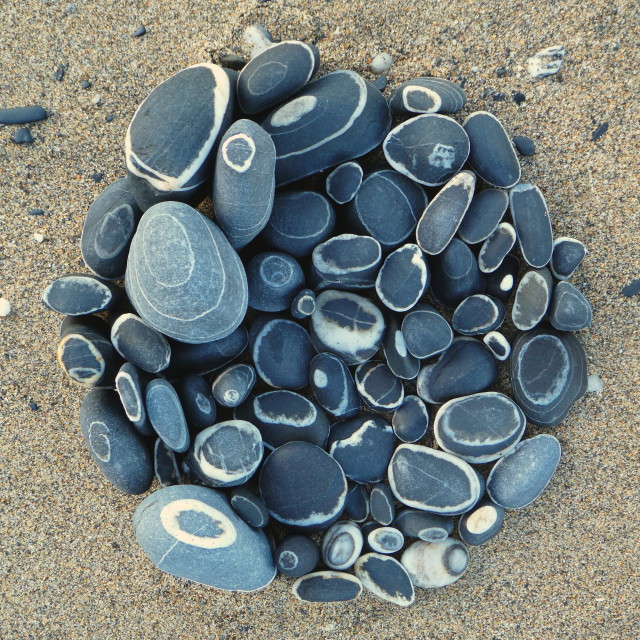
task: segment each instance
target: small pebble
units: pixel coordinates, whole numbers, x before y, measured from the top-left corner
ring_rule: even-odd
[[[544,78],[557,73],[560,69],[567,51],[562,45],[558,46],[552,46],[539,51],[527,60],[526,68],[528,72],[533,78],[538,79]]]
[[[216,401],[222,406],[231,408],[236,407],[243,403],[253,388],[256,381],[256,373],[254,367],[248,364],[237,364],[224,369],[214,380],[212,384],[212,394]]]
[[[315,310],[315,292],[311,289],[301,289],[296,295],[291,303],[290,310],[293,317],[298,320],[304,319],[312,315]]]
[[[326,530],[323,536],[322,545],[322,555],[324,563],[328,568],[336,570],[344,570],[350,568],[358,558],[362,550],[363,544],[363,536],[359,527],[354,523],[342,521],[334,524]]]
[[[344,602],[353,600],[359,597],[362,591],[362,584],[356,576],[341,571],[321,571],[305,575],[297,579],[292,588],[293,595],[301,601],[326,603],[333,602]]]
[[[393,523],[396,528],[402,532],[405,537],[418,538],[427,542],[438,542],[446,539],[453,530],[454,526],[454,517],[441,515],[413,509],[403,509],[396,517]]]
[[[60,82],[64,79],[66,72],[67,69],[67,65],[61,64],[59,64],[56,69],[53,76],[53,79]]]
[[[387,526],[391,524],[395,517],[395,510],[393,494],[387,484],[377,483],[371,490],[369,498],[370,510],[372,518],[382,525]]]
[[[519,106],[520,105],[526,101],[526,97],[524,93],[520,92],[516,92],[512,93],[512,98],[515,103]]]
[[[381,599],[403,607],[411,605],[415,599],[415,591],[409,575],[404,567],[395,558],[375,553],[369,553],[360,557],[354,567],[355,573],[362,583],[364,587],[374,595]]]
[[[401,562],[407,571],[414,585],[423,588],[437,588],[447,586],[458,580],[466,571],[469,561],[469,554],[464,544],[452,538],[448,538],[440,542],[434,542],[416,541],[402,553]]]
[[[105,122],[109,123],[113,121],[115,119],[115,115],[110,113],[105,118]]]
[[[94,95],[91,100],[91,101],[94,105],[98,105],[102,102],[102,98],[100,94],[94,94]]]
[[[382,92],[386,88],[388,83],[388,79],[386,75],[383,75],[379,76],[374,80],[372,84],[378,89]]]
[[[93,173],[91,177],[94,182],[97,183],[101,182],[104,176],[104,174],[100,172],[95,172],[97,173]]]
[[[575,239],[567,237],[559,237],[554,240],[553,245],[550,266],[551,271],[554,277],[559,280],[567,280],[575,271],[581,263],[587,252],[585,245],[581,242]]]
[[[15,124],[23,124],[41,121],[47,118],[47,113],[45,109],[39,106],[27,106],[25,107],[19,107],[4,109],[0,109],[0,124],[10,125]]]
[[[588,376],[587,387],[587,393],[602,393],[604,389],[605,384],[602,378],[597,374],[592,374]]]
[[[458,527],[459,537],[467,544],[475,546],[484,544],[490,540],[498,534],[502,528],[504,517],[504,509],[492,502],[489,498],[485,498],[478,503],[472,510],[464,514],[460,519]]]
[[[38,405],[34,402],[30,402],[28,405],[31,410],[34,411],[38,411],[39,409]]]
[[[624,286],[620,293],[626,297],[630,297],[640,292],[640,278],[639,278]]]
[[[136,30],[132,35],[134,37],[140,37],[146,34],[146,30],[145,26],[141,25]]]
[[[392,419],[392,427],[397,438],[404,443],[415,443],[426,435],[429,424],[429,414],[426,405],[419,397],[410,395],[405,397],[403,404],[394,412]]]
[[[529,137],[523,136],[515,136],[512,140],[515,146],[519,153],[523,156],[533,156],[536,152],[535,143]]]
[[[281,574],[287,577],[298,578],[313,571],[318,566],[320,559],[320,550],[314,541],[309,537],[299,534],[287,535],[281,542],[280,542],[275,551],[274,555],[277,566]]]
[[[243,35],[245,40],[252,48],[251,56],[254,57],[261,51],[269,47],[274,43],[274,39],[264,26],[257,24],[253,24],[245,28]]]
[[[89,80],[83,79],[81,82],[81,89],[86,90],[90,88],[91,88],[92,84]]]
[[[222,67],[232,69],[238,71],[245,67],[248,61],[246,59],[235,54],[224,54],[219,56],[219,63]]]
[[[383,554],[392,554],[398,552],[404,546],[404,537],[402,533],[394,527],[386,526],[378,527],[372,530],[367,535],[367,546],[375,552]]]
[[[21,128],[11,134],[10,138],[13,143],[18,144],[30,144],[33,142],[33,138],[29,129],[27,128]]]
[[[0,317],[5,317],[10,315],[11,311],[11,305],[9,301],[5,298],[3,297],[1,298],[0,299]]]
[[[507,69],[503,67],[500,67],[496,69],[496,74],[498,77],[502,77],[506,75],[507,73]]]
[[[596,141],[603,137],[609,128],[609,122],[604,122],[596,128],[592,135],[591,141]]]
[[[390,69],[393,63],[393,59],[390,54],[385,52],[381,52],[374,57],[371,62],[370,67],[371,72],[375,74],[382,74]]]
[[[44,210],[40,209],[30,209],[28,212],[29,215],[36,216],[40,216],[45,214]]]
[[[44,241],[44,237],[43,234],[36,232],[33,237],[36,242],[41,243]]]
[[[501,333],[497,331],[492,331],[483,336],[483,341],[485,344],[491,351],[496,359],[500,361],[504,361],[508,359],[511,352],[511,347],[506,337]]]
[[[355,522],[361,523],[367,520],[369,513],[369,499],[365,485],[348,480],[348,491],[345,503],[344,515]]]

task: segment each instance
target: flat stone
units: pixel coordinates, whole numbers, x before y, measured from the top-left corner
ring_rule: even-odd
[[[350,371],[342,360],[333,353],[320,353],[311,360],[309,371],[309,383],[316,399],[323,409],[337,418],[346,418],[355,417],[360,411],[361,403],[355,382]]]
[[[326,179],[325,187],[327,193],[332,200],[339,204],[344,204],[351,201],[355,196],[362,183],[363,175],[363,171],[360,165],[356,162],[350,161],[340,165],[330,172]]]
[[[624,286],[620,292],[620,293],[626,297],[630,297],[637,294],[640,290],[640,279],[635,279],[635,280]]]
[[[259,311],[270,312],[284,311],[289,309],[296,294],[304,284],[304,272],[296,259],[284,253],[271,251],[257,254],[247,262],[246,269],[250,307]]]
[[[17,107],[5,109],[0,109],[0,124],[7,125],[15,125],[24,124],[41,121],[47,118],[47,113],[45,109],[39,106],[26,106],[24,107]]]
[[[464,299],[456,308],[452,316],[452,324],[453,328],[458,334],[471,336],[476,335],[483,335],[500,327],[504,321],[505,315],[505,310],[503,305],[499,300],[483,294],[476,294]]]
[[[386,554],[392,554],[398,552],[404,545],[404,537],[402,533],[394,527],[384,526],[379,526],[368,533],[367,538],[367,547],[377,553]]]
[[[246,523],[255,528],[263,528],[269,523],[269,515],[263,500],[244,487],[236,487],[230,491],[229,497],[231,506],[234,510]]]
[[[556,285],[550,307],[549,312],[549,321],[554,328],[560,331],[578,331],[590,327],[592,323],[592,312],[591,305],[583,294],[574,286],[570,282],[562,281]]]
[[[116,306],[121,297],[122,290],[114,284],[99,279],[91,275],[75,273],[60,277],[45,288],[42,295],[42,300],[49,309],[68,316],[79,316],[88,315],[111,309]]]
[[[502,219],[508,207],[508,194],[500,189],[491,188],[478,192],[474,195],[458,229],[458,237],[468,244],[476,244],[485,240],[493,233]]]
[[[294,319],[301,320],[311,316],[315,310],[315,304],[316,297],[315,292],[311,289],[301,289],[295,296],[290,306],[291,315],[292,315]]]
[[[528,72],[533,78],[538,79],[545,78],[558,72],[562,65],[566,50],[562,45],[555,45],[541,50],[527,60],[526,68]]]
[[[13,143],[18,144],[31,144],[33,141],[33,136],[28,128],[22,128],[15,131],[11,134],[10,139]]]
[[[215,424],[217,413],[216,404],[211,391],[211,387],[202,375],[188,374],[176,382],[176,389],[186,418],[189,424],[198,429],[209,427]]]
[[[359,484],[348,479],[348,490],[345,504],[344,515],[354,522],[362,523],[366,521],[369,515],[369,499],[365,485]]]
[[[393,58],[389,53],[385,52],[380,52],[374,56],[371,62],[370,67],[371,72],[375,74],[380,74],[385,72],[389,70],[393,63]]]
[[[172,385],[164,379],[155,379],[147,384],[145,392],[145,403],[149,419],[155,431],[172,450],[181,453],[188,450],[190,442],[190,435],[182,407],[177,393]]]
[[[224,369],[214,380],[212,384],[212,394],[216,402],[222,406],[233,408],[238,406],[243,403],[255,385],[256,379],[256,373],[254,367],[244,363],[230,366]]]
[[[382,92],[386,89],[388,83],[388,79],[386,75],[383,75],[379,76],[372,82],[373,86],[374,86]]]
[[[308,602],[345,602],[353,600],[359,597],[362,591],[362,584],[357,577],[344,572],[334,571],[320,571],[308,574],[297,579],[292,588],[292,592],[297,599]]]
[[[322,546],[322,555],[324,563],[329,569],[340,570],[351,568],[360,555],[363,545],[363,537],[359,527],[354,523],[346,521],[340,521],[330,526],[323,535]]]
[[[392,112],[402,114],[423,114],[434,113],[453,114],[461,110],[466,102],[466,95],[462,87],[446,79],[431,77],[419,77],[403,83],[396,88],[391,95],[389,102]]]
[[[420,361],[408,351],[404,336],[395,314],[387,314],[385,321],[387,326],[385,332],[382,345],[385,359],[390,370],[398,377],[407,380],[414,380],[420,371]]]
[[[162,439],[158,437],[155,442],[153,450],[153,467],[155,477],[161,487],[166,487],[181,484],[181,477],[174,451],[167,446]]]
[[[422,251],[418,245],[409,243],[395,250],[386,257],[377,275],[375,286],[379,299],[391,310],[401,312],[406,311],[414,307],[423,295],[429,285],[430,277],[430,272]]]
[[[371,408],[381,411],[393,411],[401,405],[404,399],[404,387],[400,379],[396,377],[384,362],[369,361],[358,366],[355,372],[355,378],[356,386],[360,395]]]
[[[155,433],[148,418],[145,405],[145,392],[146,386],[151,379],[151,376],[134,365],[126,361],[120,368],[115,379],[115,386],[128,419],[130,420],[141,435],[145,436],[149,436]]]
[[[551,300],[553,289],[553,278],[547,268],[536,270],[528,270],[522,277],[517,287],[512,312],[512,321],[516,328],[522,331],[530,330],[537,326],[546,314]]]
[[[483,337],[483,342],[491,351],[496,359],[503,362],[509,358],[511,351],[511,347],[506,337],[502,333],[495,331],[491,331],[484,336]]]
[[[527,157],[535,155],[536,151],[535,144],[529,137],[525,136],[515,136],[513,139],[513,143],[519,153],[523,156]]]
[[[371,514],[372,518],[384,526],[388,526],[393,522],[395,515],[394,496],[387,484],[378,483],[371,489],[369,501]]]
[[[392,419],[392,427],[396,436],[401,442],[408,443],[414,443],[421,439],[426,435],[429,424],[429,414],[426,405],[419,397],[412,395],[405,395],[404,401],[400,407],[395,410]]]
[[[484,544],[493,538],[501,531],[504,520],[504,509],[492,502],[489,498],[485,498],[478,503],[478,505],[461,517],[458,526],[458,533],[463,542],[470,545],[477,546]]]
[[[405,537],[416,538],[429,542],[438,542],[446,539],[453,530],[454,526],[454,522],[453,517],[447,516],[411,509],[403,509],[396,517],[393,524],[397,528],[402,532]]]
[[[516,232],[513,226],[506,222],[502,222],[484,242],[480,250],[478,258],[479,269],[484,273],[490,273],[496,270],[514,246],[516,239]]]
[[[314,541],[309,537],[299,534],[293,534],[285,537],[279,544],[276,549],[274,554],[277,567],[281,574],[287,577],[298,578],[313,571],[318,565],[320,561],[320,550]]]
[[[485,293],[506,303],[515,291],[516,279],[520,269],[520,262],[513,254],[509,254],[504,259],[500,266],[494,271],[486,275],[485,280],[486,284]]]
[[[572,238],[565,237],[561,237],[554,240],[552,250],[552,255],[550,265],[551,272],[557,280],[567,280],[575,271],[581,263],[587,252],[585,245],[581,242]]]
[[[447,586],[457,581],[466,571],[469,560],[469,554],[464,544],[452,538],[448,538],[443,541],[435,542],[416,541],[405,550],[401,558],[401,563],[407,571],[414,585],[423,588],[437,588]]]
[[[377,597],[383,600],[399,606],[409,606],[415,601],[415,591],[409,575],[404,567],[395,558],[375,553],[369,553],[360,557],[357,561],[354,568],[355,573],[367,590]]]
[[[429,305],[421,304],[405,315],[401,329],[407,349],[415,358],[425,359],[439,354],[449,348],[453,340],[453,331],[445,318]]]
[[[145,371],[152,373],[157,373],[167,368],[171,357],[171,348],[166,338],[160,333],[148,325],[137,315],[130,313],[120,314],[111,327],[111,342],[122,357]]]

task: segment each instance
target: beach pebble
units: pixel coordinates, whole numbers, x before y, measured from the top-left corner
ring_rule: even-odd
[[[160,489],[147,497],[138,507],[133,517],[133,527],[137,541],[153,563],[161,570],[174,576],[223,590],[247,592],[263,588],[271,582],[277,573],[270,544],[263,530],[250,527],[233,510],[224,494],[208,487],[188,485],[178,485]]]
[[[591,393],[601,393],[604,391],[605,385],[604,381],[600,375],[596,374],[590,374],[588,377],[587,388],[586,392]]]
[[[263,25],[259,24],[253,24],[246,27],[243,33],[244,40],[252,47],[251,57],[258,55],[257,54],[261,51],[273,45],[275,41],[273,37]]]
[[[402,246],[388,255],[378,273],[375,284],[376,293],[385,306],[394,311],[402,312],[413,308],[423,295],[429,285],[430,273],[426,260],[419,246],[411,243]]]
[[[360,523],[366,521],[369,515],[369,497],[365,485],[348,480],[348,490],[345,503],[344,514],[352,521]]]
[[[262,231],[268,222],[272,209],[275,190],[275,148],[269,135],[257,124],[250,120],[243,119],[235,121],[224,134],[217,151],[214,174],[212,198],[215,220],[235,250],[246,245]]]
[[[201,429],[213,425],[216,421],[217,410],[215,402],[211,392],[211,387],[203,377],[195,374],[188,374],[175,383],[177,392],[186,418],[189,424],[197,429]]]
[[[502,219],[508,207],[508,194],[504,190],[492,188],[478,192],[474,195],[458,229],[458,237],[468,244],[476,244],[485,240],[494,232]]]
[[[453,343],[453,332],[447,320],[430,305],[422,304],[405,315],[402,324],[402,335],[408,351],[415,357],[421,359],[429,358],[443,352]]]
[[[136,29],[136,31],[132,34],[133,36],[134,37],[140,37],[146,34],[146,29],[143,24]]]
[[[516,401],[530,421],[541,426],[555,426],[563,420],[574,403],[584,395],[587,385],[587,363],[585,351],[578,338],[570,333],[541,329],[521,333],[513,345],[510,361],[511,387]]]
[[[315,292],[311,289],[301,289],[295,296],[292,301],[290,307],[291,314],[295,319],[300,320],[304,319],[312,315],[315,310],[315,298],[316,300]]]
[[[360,395],[371,408],[383,412],[396,410],[404,401],[404,387],[400,379],[396,377],[385,363],[373,361],[369,361],[358,366],[355,371],[355,378],[356,386]]]
[[[33,142],[33,138],[29,129],[27,128],[22,128],[15,131],[11,134],[10,139],[13,143],[18,144],[30,144]]]
[[[265,252],[254,256],[246,265],[246,271],[249,295],[249,306],[259,311],[270,312],[283,311],[289,309],[296,294],[304,284],[304,272],[296,259],[284,253],[278,252]]]
[[[484,294],[476,294],[464,299],[455,309],[452,316],[452,324],[453,328],[458,334],[471,336],[476,335],[483,335],[500,327],[504,321],[505,315],[505,310],[503,304],[498,300]]]
[[[380,599],[396,605],[405,607],[411,605],[415,599],[415,591],[409,575],[404,567],[395,558],[375,553],[368,553],[359,558],[354,567],[355,574],[360,580],[364,588]]]
[[[219,56],[218,60],[220,65],[225,68],[231,69],[236,71],[240,71],[249,62],[244,58],[232,53],[230,54],[224,54]]]
[[[520,267],[520,261],[512,254],[508,254],[496,270],[485,276],[485,293],[506,303],[514,292]]]
[[[404,545],[404,536],[396,527],[382,526],[374,529],[367,534],[367,547],[377,553],[386,554],[392,554],[398,552]]]
[[[527,60],[526,67],[527,71],[533,78],[538,79],[545,78],[558,72],[562,65],[567,50],[561,45],[556,45],[541,50]]]
[[[184,413],[177,392],[169,382],[163,379],[154,379],[147,384],[145,391],[145,404],[149,419],[159,437],[173,450],[179,453],[187,451],[190,443],[190,436]]]
[[[373,86],[374,86],[382,92],[384,91],[387,86],[388,82],[388,77],[384,75],[380,75],[376,79],[372,81]]]
[[[276,548],[274,555],[277,567],[281,574],[287,577],[296,578],[300,577],[313,571],[318,565],[320,561],[320,551],[316,543],[309,537],[299,534],[293,534],[285,537]]]
[[[446,116],[435,114],[427,114],[414,117],[395,127],[386,137],[383,144],[383,151],[388,163],[396,170],[417,182],[429,186],[438,186],[450,180],[463,166],[469,155],[469,139],[463,128],[454,120]]]
[[[17,107],[4,109],[0,109],[0,124],[5,125],[15,125],[24,124],[41,121],[47,118],[47,113],[45,109],[39,106],[27,106],[25,107]]]
[[[479,269],[484,273],[490,273],[495,271],[502,263],[504,259],[513,247],[516,241],[516,232],[513,226],[506,222],[501,222],[494,231],[483,243],[478,258]]]
[[[340,70],[330,73],[308,84],[289,101],[280,106],[265,119],[262,125],[271,136],[276,148],[276,184],[283,185],[366,154],[380,144],[390,129],[391,117],[387,102],[381,92],[353,71]]]
[[[496,359],[503,362],[509,358],[511,351],[511,347],[506,337],[501,333],[497,331],[491,331],[484,336],[483,337],[483,343],[489,348]]]
[[[363,545],[363,537],[359,527],[354,523],[346,521],[341,521],[334,524],[327,529],[323,536],[322,543],[322,555],[324,563],[329,569],[340,570],[351,568],[360,555]]]
[[[45,288],[42,295],[42,300],[49,309],[68,316],[78,316],[87,315],[111,309],[118,303],[121,297],[122,289],[111,283],[103,281],[91,275],[74,273],[60,277]]]
[[[212,384],[212,393],[213,397],[217,403],[224,407],[234,408],[243,403],[253,388],[256,381],[256,373],[254,368],[248,364],[237,364],[226,368],[215,378]]]
[[[477,473],[467,462],[449,453],[414,444],[401,444],[395,451],[388,467],[388,480],[395,497],[404,504],[410,507],[443,515],[459,515],[470,509],[479,499],[482,488]]]
[[[111,327],[111,342],[123,358],[145,371],[152,373],[157,373],[167,368],[169,364],[171,355],[171,348],[166,338],[160,333],[148,325],[136,315],[131,313],[127,313],[119,315]]]
[[[561,456],[561,448],[557,438],[547,434],[541,434],[523,441],[509,454],[499,460],[492,469],[487,480],[487,487],[488,495],[494,503],[506,509],[518,509],[529,505],[540,496],[550,481],[555,472]]]
[[[345,476],[339,464],[319,447],[306,442],[294,441],[283,445],[268,456],[262,467],[259,482],[261,495],[272,517],[283,524],[309,531],[317,531],[325,529],[338,519],[343,510],[347,491],[347,484]]]
[[[578,331],[591,326],[592,322],[592,311],[591,306],[586,298],[575,286],[570,283],[565,281],[561,281],[555,287],[549,311],[549,321],[554,328],[560,331]]]
[[[0,317],[6,317],[10,315],[11,311],[11,306],[10,301],[3,297],[0,297]]]
[[[394,527],[401,531],[405,537],[416,538],[429,542],[438,542],[446,539],[453,530],[454,526],[454,522],[453,517],[442,515],[411,509],[403,509],[396,517],[393,523]]]
[[[336,418],[349,418],[354,417],[359,413],[361,404],[357,388],[351,373],[343,361],[333,353],[320,353],[311,360],[309,371],[309,383],[316,399],[323,409]]]
[[[390,54],[385,52],[381,52],[374,56],[371,62],[370,67],[371,72],[375,74],[381,74],[389,70],[393,63],[393,59]]]
[[[519,182],[521,175],[520,165],[509,137],[500,121],[491,113],[484,111],[479,111],[473,113],[466,118],[462,125],[469,138],[470,143],[469,164],[479,177],[492,186],[503,188],[511,188]]]
[[[181,477],[174,451],[167,446],[162,439],[158,437],[155,442],[153,450],[153,467],[155,477],[161,487],[173,486],[181,483]]]
[[[553,291],[553,278],[547,267],[536,270],[529,270],[522,276],[516,290],[512,313],[512,321],[516,328],[522,331],[530,330],[537,326],[546,314],[550,303]]]
[[[384,356],[388,366],[395,376],[407,380],[413,380],[418,375],[420,367],[420,361],[408,351],[406,343],[398,320],[394,314],[387,314],[385,321],[387,325],[382,343]]]
[[[529,137],[525,136],[515,136],[513,139],[513,143],[518,151],[521,155],[526,157],[534,155],[536,151],[535,144]]]
[[[464,544],[454,538],[448,538],[444,541],[434,542],[416,541],[407,548],[402,555],[401,561],[415,587],[425,588],[437,588],[447,586],[458,580],[466,571],[469,561],[469,554]]]
[[[110,390],[100,389],[92,389],[83,399],[80,410],[80,422],[82,433],[92,458],[109,481],[120,490],[129,494],[141,494],[148,490],[153,479],[153,462],[147,443],[128,420],[123,410],[116,393]]]
[[[386,484],[378,483],[372,487],[369,498],[371,517],[382,525],[387,526],[391,524],[395,517],[394,497],[390,489]]]
[[[470,511],[464,514],[460,519],[458,525],[458,533],[463,542],[470,545],[476,546],[484,544],[496,536],[502,528],[504,517],[504,508],[497,505],[488,498],[484,498]]]
[[[586,248],[584,244],[576,239],[565,237],[561,237],[554,240],[552,250],[552,255],[550,265],[551,271],[555,278],[559,280],[567,280],[575,271],[581,263],[586,253]]]
[[[426,435],[429,424],[429,414],[426,405],[419,397],[412,395],[405,395],[404,403],[394,412],[392,419],[392,427],[396,436],[401,442],[408,443],[414,443],[421,439]]]
[[[134,365],[126,361],[120,368],[115,379],[115,386],[128,419],[129,419],[140,433],[145,436],[153,435],[154,431],[148,418],[145,405],[145,392],[146,386],[151,379],[151,376]]]
[[[434,113],[453,114],[459,111],[466,102],[466,95],[462,87],[446,79],[431,77],[419,77],[403,83],[396,88],[391,95],[389,102],[392,112],[400,114],[423,114]]]
[[[344,204],[352,200],[355,196],[362,183],[363,175],[363,171],[361,167],[358,163],[351,161],[340,165],[330,172],[326,179],[325,187],[327,193],[332,200],[339,204]]]
[[[126,273],[126,288],[130,301],[142,319],[153,328],[178,341],[190,343],[206,343],[226,337],[236,329],[244,317],[247,308],[248,296],[247,280],[242,262],[223,234],[217,226],[190,206],[179,202],[161,202],[147,210],[141,219],[130,247]]]
[[[356,576],[341,571],[319,571],[299,577],[293,585],[292,590],[294,596],[301,601],[326,603],[335,602],[345,602],[353,600],[359,597],[362,591],[362,584]]]

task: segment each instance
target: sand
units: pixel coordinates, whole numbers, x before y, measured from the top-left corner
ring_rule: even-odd
[[[8,140],[15,127],[0,127],[0,291],[13,305],[12,315],[0,319],[0,633],[2,640],[36,638],[273,639],[542,639],[637,638],[640,634],[638,551],[640,506],[638,439],[640,296],[625,298],[618,292],[640,274],[638,157],[639,5],[631,1],[550,2],[376,1],[346,0],[308,2],[289,0],[222,2],[177,0],[173,2],[76,1],[77,13],[66,16],[67,2],[5,0],[0,11],[0,107],[41,104],[52,114],[47,121],[32,125],[33,146],[16,146]],[[130,519],[141,498],[122,495],[99,474],[82,441],[77,419],[83,391],[65,378],[54,360],[59,318],[41,305],[40,292],[53,278],[82,268],[78,243],[87,207],[108,183],[123,175],[123,139],[136,106],[153,86],[184,66],[227,52],[248,54],[241,30],[258,21],[280,39],[299,38],[318,43],[325,71],[349,67],[372,79],[367,67],[374,54],[387,50],[396,60],[389,74],[391,88],[411,76],[429,74],[465,82],[469,101],[464,113],[485,108],[499,116],[510,133],[532,136],[538,155],[522,160],[523,176],[540,186],[550,206],[556,236],[569,235],[586,242],[590,252],[573,280],[594,306],[594,328],[580,333],[588,354],[590,371],[603,377],[604,392],[585,396],[559,427],[547,430],[560,438],[564,454],[557,474],[543,496],[528,509],[508,513],[502,534],[485,547],[472,549],[470,569],[458,583],[441,591],[420,591],[413,608],[401,610],[367,595],[349,605],[317,606],[295,602],[284,578],[257,594],[228,594],[175,579],[155,569],[134,541]],[[527,58],[542,47],[563,44],[568,52],[560,77],[533,82],[524,69]],[[592,132],[606,120],[610,130],[593,143]],[[52,78],[60,63],[69,64],[62,83]],[[527,101],[518,107],[510,97],[513,91],[524,91]],[[486,89],[505,94],[504,101],[481,97]],[[139,40],[130,36],[143,23],[148,34]],[[94,84],[88,91],[79,87],[85,77]],[[35,208],[46,211],[42,217],[27,214]],[[91,178],[96,171],[105,174],[100,183]],[[508,69],[505,77],[495,75],[499,66]]]

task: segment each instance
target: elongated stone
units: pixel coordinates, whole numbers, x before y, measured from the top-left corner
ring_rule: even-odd
[[[431,542],[419,541],[415,542],[406,549],[401,557],[401,561],[415,586],[423,588],[437,588],[447,586],[458,580],[466,571],[469,560],[469,554],[463,543],[452,538],[439,542]]]
[[[263,500],[244,487],[236,487],[230,491],[229,497],[231,506],[234,510],[246,523],[255,528],[265,528],[269,521],[269,515]]]
[[[326,531],[323,537],[322,544],[322,555],[324,563],[329,569],[340,570],[344,570],[350,568],[358,558],[361,552],[363,545],[363,537],[359,527],[353,523],[345,521],[341,521],[332,525]]]
[[[88,315],[111,309],[120,301],[122,289],[113,284],[99,279],[94,276],[79,273],[66,275],[59,278],[45,288],[42,295],[42,300],[49,309],[68,316],[77,316]]]
[[[592,322],[592,312],[591,305],[583,294],[574,286],[570,282],[562,281],[556,285],[549,311],[549,320],[554,328],[561,331],[578,331],[591,326]]]
[[[522,277],[517,287],[512,312],[512,321],[516,328],[522,331],[530,330],[537,326],[546,314],[551,300],[553,289],[553,279],[548,269],[544,268],[537,270],[529,270]]]
[[[382,345],[385,359],[389,368],[397,377],[408,380],[415,379],[419,372],[420,368],[420,360],[408,351],[405,339],[395,314],[387,314],[385,321],[387,326],[385,332]]]
[[[464,299],[456,308],[452,317],[452,325],[454,330],[458,333],[464,335],[483,335],[500,327],[504,321],[505,315],[505,310],[503,304],[498,300],[484,294],[476,294]]]
[[[7,125],[23,124],[41,121],[47,118],[47,113],[45,109],[39,106],[27,106],[23,107],[16,107],[4,109],[0,109],[0,124]]]
[[[359,484],[348,479],[348,491],[345,503],[344,515],[356,522],[361,523],[367,520],[369,513],[369,499],[365,485]]]
[[[396,517],[393,524],[397,528],[402,532],[405,537],[418,538],[427,542],[438,542],[446,539],[453,530],[454,526],[454,522],[453,517],[447,516],[411,509],[403,509]]]
[[[256,374],[255,370],[251,365],[245,364],[237,364],[226,368],[215,378],[212,384],[212,394],[214,398],[221,406],[233,408],[238,406],[243,403],[253,388],[256,381]]]
[[[566,280],[572,275],[581,263],[587,251],[585,245],[581,242],[575,239],[566,237],[561,237],[554,240],[553,245],[550,267],[553,274],[558,280]]]
[[[119,316],[111,326],[111,342],[123,358],[147,372],[156,373],[165,369],[169,365],[171,354],[171,348],[166,338],[160,333],[145,323],[136,314],[126,313]]]
[[[359,597],[362,591],[362,584],[356,576],[341,571],[319,571],[302,576],[297,579],[292,588],[292,592],[297,599],[309,602],[344,602],[353,600]]]
[[[387,484],[377,483],[371,490],[369,501],[371,514],[372,518],[384,526],[388,526],[393,522],[395,515],[394,497],[390,489]]]
[[[419,246],[411,243],[404,245],[387,256],[377,275],[375,286],[378,297],[391,310],[400,312],[408,310],[415,306],[426,290],[429,285],[430,273],[427,263]]]
[[[355,196],[362,183],[363,175],[363,171],[361,167],[358,163],[352,161],[341,164],[337,167],[327,176],[325,186],[328,195],[338,204],[344,204],[352,200]]]
[[[504,508],[497,505],[487,497],[479,502],[477,506],[472,510],[464,514],[460,519],[458,527],[459,537],[467,544],[475,546],[484,544],[490,540],[498,534],[502,528],[504,517]]]
[[[354,568],[355,573],[367,590],[380,599],[390,602],[399,606],[409,606],[415,601],[415,591],[409,575],[404,567],[395,558],[375,553],[369,553],[360,557],[357,561]]]
[[[146,386],[151,379],[151,376],[134,365],[126,361],[120,368],[115,379],[115,386],[128,419],[129,419],[140,433],[145,436],[153,435],[154,431],[148,418],[145,405],[145,392]]]
[[[421,439],[426,435],[429,424],[429,414],[426,405],[419,397],[411,395],[405,395],[404,403],[394,412],[392,419],[392,427],[397,438],[401,441],[407,443],[414,443]]]
[[[181,453],[188,450],[190,442],[190,435],[182,407],[177,393],[172,385],[164,379],[155,379],[148,384],[145,391],[145,402],[149,419],[155,431],[172,450]]]
[[[476,193],[473,198],[458,229],[458,237],[468,244],[476,244],[485,240],[492,234],[502,219],[508,207],[508,193],[499,189],[490,188]]]
[[[311,360],[309,371],[309,383],[316,399],[323,409],[338,418],[348,418],[356,416],[360,410],[361,403],[355,382],[345,363],[337,355],[330,353],[320,353]]]
[[[434,113],[453,114],[459,111],[466,102],[466,95],[462,87],[446,79],[431,77],[419,77],[403,83],[396,88],[391,95],[389,102],[392,112],[403,114],[423,114]]]
[[[252,257],[246,266],[249,297],[249,306],[259,311],[270,312],[283,311],[289,309],[297,292],[304,284],[304,274],[300,265],[296,259],[284,253],[278,252],[265,252]]]
[[[320,559],[320,551],[314,541],[310,538],[304,535],[298,534],[293,534],[285,537],[277,547],[274,555],[278,569],[283,576],[296,578],[300,577],[311,572],[318,566]]]
[[[490,274],[486,274],[485,279],[486,286],[485,293],[506,303],[514,292],[516,288],[516,280],[520,267],[520,262],[513,254],[509,254],[504,259],[500,266]]]
[[[401,405],[404,399],[404,387],[400,379],[396,377],[385,363],[369,361],[358,366],[355,372],[355,378],[356,386],[360,395],[369,406],[380,411],[393,411]]]
[[[167,446],[162,439],[158,437],[155,442],[153,450],[153,461],[154,475],[161,487],[173,486],[181,483],[181,477],[174,451]]]
[[[217,410],[215,401],[211,392],[211,388],[204,377],[193,374],[189,374],[176,382],[176,389],[186,418],[190,425],[198,429],[209,427],[216,423]]]
[[[516,239],[516,234],[515,230],[511,224],[504,222],[499,224],[492,234],[485,240],[480,250],[478,258],[479,269],[484,273],[490,273],[495,271],[502,263],[504,259],[514,246]]]
[[[415,357],[421,359],[426,359],[443,352],[453,343],[453,331],[445,318],[429,305],[423,304],[415,308],[404,317],[402,324],[402,333],[408,351]]]

